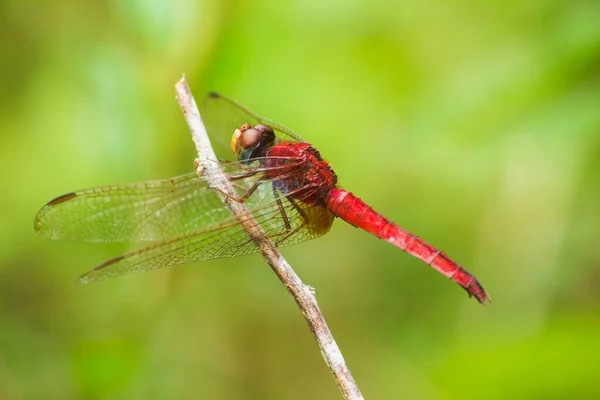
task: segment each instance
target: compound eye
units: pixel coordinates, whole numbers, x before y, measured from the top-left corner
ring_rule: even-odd
[[[256,146],[260,141],[262,133],[258,130],[254,128],[249,128],[242,132],[238,140],[238,145],[244,149],[247,149]]]
[[[257,124],[254,126],[254,130],[255,129],[261,132],[261,133],[266,132],[273,134],[274,134],[274,132],[272,128],[270,126],[262,124]]]

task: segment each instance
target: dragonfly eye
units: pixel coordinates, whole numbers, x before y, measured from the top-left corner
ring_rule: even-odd
[[[262,124],[256,124],[253,128],[248,124],[244,124],[234,132],[231,142],[231,149],[238,160],[245,160],[254,157],[260,157],[265,155],[266,150],[272,146],[275,141],[275,135],[273,130],[270,126]]]
[[[260,138],[260,133],[256,130],[251,128],[250,124],[245,124],[240,127],[234,131],[231,140],[231,150],[236,156],[239,160],[239,155],[250,147],[255,146],[258,142]]]
[[[238,140],[238,145],[244,149],[248,149],[256,146],[260,141],[262,134],[258,129],[251,128],[242,132]]]
[[[254,130],[255,129],[262,133],[267,133],[273,135],[274,135],[274,131],[273,130],[270,126],[262,124],[257,124],[254,126]]]

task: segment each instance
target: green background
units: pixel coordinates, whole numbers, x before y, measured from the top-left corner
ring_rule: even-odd
[[[195,152],[172,87],[185,71],[199,101],[208,90],[218,90],[263,115],[291,127],[318,148],[335,169],[342,184],[391,219],[448,253],[478,277],[495,302],[485,308],[424,263],[338,220],[327,236],[282,251],[305,283],[315,286],[320,306],[362,392],[369,399],[551,399],[600,398],[600,12],[599,1],[344,1],[87,1],[12,1],[0,1],[0,176],[0,399],[332,399],[340,396],[297,306],[268,267],[257,255],[184,266],[83,285],[73,283],[78,275],[107,259],[132,249],[132,245],[102,245],[50,241],[35,234],[32,224],[36,211],[54,196],[89,187],[170,177],[192,171]]]

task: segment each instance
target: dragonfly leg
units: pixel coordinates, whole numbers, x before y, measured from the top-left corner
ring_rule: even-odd
[[[235,197],[223,192],[219,188],[212,187],[213,189],[218,191],[227,197],[235,201],[244,203],[256,190],[259,186],[265,182],[270,179],[265,174],[261,177],[247,190],[245,186],[237,184],[235,181],[251,177],[262,171],[259,167],[258,169],[252,169],[245,172],[233,175],[227,176],[233,185],[246,192],[240,197]],[[279,166],[268,169],[271,171],[276,171],[285,169],[290,167],[284,164],[284,166]],[[292,176],[292,174],[278,176],[280,180]],[[278,198],[277,194],[275,197]]]
[[[272,189],[278,208],[283,219],[286,230],[288,233],[291,229],[291,225],[289,221],[289,219],[286,213],[280,198],[278,194],[277,190],[274,184],[272,184]]]
[[[297,232],[302,229],[307,225],[309,220],[308,216],[305,212],[296,202],[296,201],[289,197],[285,198],[296,210],[302,219],[302,223],[298,227],[291,231],[291,226],[288,221],[286,225],[286,231],[279,234],[284,236],[276,241],[276,246],[280,246],[290,237]],[[285,216],[285,212],[283,209],[282,211]],[[287,214],[285,218],[287,221]]]
[[[274,195],[285,226],[285,230],[281,232],[269,235],[267,236],[271,239],[276,237],[275,246],[280,246],[291,236],[298,231],[304,228],[308,222],[308,216],[302,208],[290,197],[286,197],[286,199],[296,210],[302,219],[302,223],[296,228],[292,230],[292,226],[286,213],[275,185],[272,185]]]
[[[262,178],[257,181],[248,189],[241,185],[232,182],[235,186],[243,190],[246,190],[244,194],[240,197],[232,196],[218,188],[212,186],[211,188],[219,192],[223,195],[237,202],[244,203],[256,190],[264,182]],[[230,179],[242,179],[243,177],[238,178],[234,177],[230,177]]]
[[[271,239],[276,238],[283,235],[287,235],[284,239],[284,241],[292,230],[292,228],[289,219],[286,213],[282,203],[281,198],[278,193],[276,187],[274,183],[272,183],[272,189],[274,197],[285,226],[285,231],[266,235],[267,238]],[[304,213],[296,204],[292,203],[299,211],[299,212]],[[278,241],[274,244],[277,246],[283,241]],[[250,240],[244,244],[246,244],[252,240]],[[304,215],[302,219],[305,219]],[[257,184],[261,181],[258,181]],[[257,186],[256,184],[253,186]],[[288,198],[288,200],[292,200]]]
[[[241,190],[245,193],[242,197],[235,200],[242,202],[244,202],[253,192],[258,186],[258,181],[249,189],[242,185],[237,183],[236,180],[239,180],[251,177],[257,173],[255,172],[250,172],[245,174],[233,175],[228,177],[232,185]]]

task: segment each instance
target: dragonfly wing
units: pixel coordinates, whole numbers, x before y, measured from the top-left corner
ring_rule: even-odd
[[[237,219],[232,216],[222,222],[136,250],[108,261],[80,277],[79,283],[87,283],[118,275],[130,274],[153,270],[175,265],[249,254],[256,252],[258,248]],[[335,217],[325,208],[290,201],[284,197],[278,200],[273,196],[271,200],[250,210],[256,220],[262,227],[266,236],[270,238],[277,247],[291,245],[323,235],[329,230]],[[249,206],[253,205],[249,198]]]
[[[291,129],[276,122],[269,120],[258,115],[234,101],[222,95],[212,91],[204,100],[201,107],[201,114],[209,134],[216,140],[223,139],[228,143],[235,129],[246,123],[253,125],[259,123],[271,126],[274,130],[277,136],[286,141],[305,142],[302,138]]]
[[[161,240],[183,234],[228,218],[232,215],[224,206],[217,193],[208,187],[202,179],[195,172],[169,179],[103,187],[75,192],[61,196],[51,201],[39,211],[33,224],[37,232],[53,239],[61,239],[94,242],[116,242]],[[231,163],[226,166],[227,172],[234,176],[243,167],[238,163]]]

